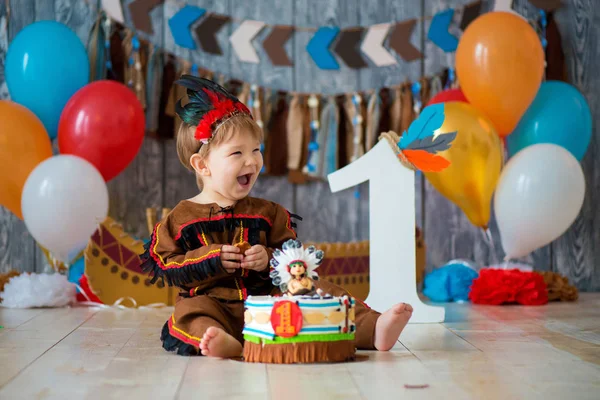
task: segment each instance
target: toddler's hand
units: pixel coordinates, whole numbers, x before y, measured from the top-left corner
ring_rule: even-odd
[[[265,247],[261,245],[255,245],[245,252],[240,268],[253,270],[258,271],[262,271],[268,267],[269,262],[268,258],[268,254]]]
[[[243,254],[240,254],[240,249],[237,247],[229,245],[223,245],[221,249],[221,263],[223,267],[228,273],[232,273],[240,268],[240,264],[243,258]]]

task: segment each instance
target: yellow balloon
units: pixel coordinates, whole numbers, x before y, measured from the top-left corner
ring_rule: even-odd
[[[458,132],[456,138],[449,149],[437,154],[451,162],[451,166],[440,172],[425,173],[426,178],[441,194],[461,208],[473,225],[486,229],[490,218],[491,199],[500,175],[504,160],[502,143],[491,121],[471,105],[467,103],[457,102],[444,103],[444,122],[438,133]]]

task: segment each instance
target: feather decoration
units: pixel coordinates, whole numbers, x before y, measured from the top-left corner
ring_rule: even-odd
[[[409,126],[408,131],[404,133],[398,142],[398,148],[400,151],[399,157],[408,162],[417,169],[423,172],[440,172],[449,166],[450,162],[442,156],[436,155],[436,153],[447,150],[451,147],[451,143],[456,139],[457,132],[442,133],[435,136],[435,131],[441,128],[445,119],[444,112],[444,103],[429,106],[423,109],[418,118]]]
[[[417,139],[412,142],[408,144],[405,150],[423,150],[434,154],[441,151],[447,150],[450,148],[452,141],[456,138],[457,132],[453,132],[447,133],[445,134],[441,134],[435,137],[433,136],[428,136],[422,139]]]
[[[178,101],[175,108],[177,113],[183,121],[191,125],[197,125],[195,134],[195,138],[206,144],[212,137],[212,128],[215,123],[226,116],[238,112],[251,115],[247,107],[231,94],[218,84],[210,80],[190,75],[184,75],[179,79],[175,83],[187,89],[189,103],[184,107],[181,100]]]
[[[423,172],[440,172],[451,165],[449,161],[441,156],[430,153],[424,150],[404,150],[403,154],[410,163],[415,166],[415,168]]]
[[[423,139],[429,136],[433,136],[435,131],[441,127],[444,121],[444,107],[443,103],[440,103],[424,108],[419,117],[409,126],[408,130],[404,132],[398,144],[399,148],[403,150],[408,148],[409,145],[414,141],[418,139]]]

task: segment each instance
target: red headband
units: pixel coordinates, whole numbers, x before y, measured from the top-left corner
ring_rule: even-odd
[[[213,129],[215,124],[233,115],[240,113],[251,115],[251,114],[247,107],[241,102],[235,102],[230,99],[216,95],[215,93],[203,88],[202,90],[207,94],[214,106],[212,110],[207,112],[200,121],[197,126],[194,137],[198,140],[205,144],[209,143],[213,136]]]

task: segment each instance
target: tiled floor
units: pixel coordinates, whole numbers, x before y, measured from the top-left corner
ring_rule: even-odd
[[[410,324],[404,331],[397,346],[390,353],[359,352],[360,358],[353,363],[300,366],[249,364],[231,360],[216,360],[200,357],[187,358],[166,353],[160,348],[159,331],[171,310],[102,310],[83,308],[44,310],[0,310],[0,381],[0,399],[171,399],[175,398],[230,399],[374,399],[378,400],[406,398],[441,399],[600,399],[600,294],[583,294],[577,303],[555,303],[541,307],[521,307],[517,306],[483,307],[464,304],[447,304],[447,323],[422,325]]]

